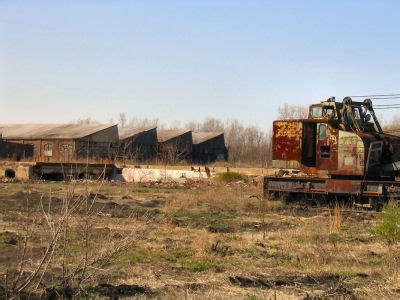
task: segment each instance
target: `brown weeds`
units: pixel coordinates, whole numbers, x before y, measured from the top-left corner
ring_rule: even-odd
[[[338,234],[341,232],[342,224],[342,220],[343,208],[339,205],[341,204],[336,203],[334,208],[331,211],[330,209],[329,222],[329,233],[332,234]]]

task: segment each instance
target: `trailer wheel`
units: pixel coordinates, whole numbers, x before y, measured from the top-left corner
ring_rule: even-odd
[[[269,192],[268,195],[268,200],[275,201],[279,200],[280,198],[278,194],[278,192]]]
[[[376,211],[377,212],[378,212],[382,211],[384,204],[384,199],[381,197],[377,197],[379,198],[373,198],[371,201],[371,205],[372,209]]]
[[[291,198],[289,193],[287,192],[281,192],[279,196],[279,199],[286,204],[287,203],[289,203],[290,199]]]

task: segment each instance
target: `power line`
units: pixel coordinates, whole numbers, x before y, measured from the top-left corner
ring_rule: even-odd
[[[368,99],[377,100],[387,100],[396,99],[400,99],[400,97],[396,96],[392,97],[372,97]]]
[[[400,132],[400,129],[390,129],[392,130],[387,130],[383,132],[387,133]]]
[[[362,97],[366,98],[381,97],[400,97],[400,94],[377,94],[373,95],[354,95],[349,97],[354,97],[354,98],[358,97],[362,98]]]
[[[390,107],[376,107],[375,110],[390,109],[396,109],[400,108],[400,106],[392,106]]]

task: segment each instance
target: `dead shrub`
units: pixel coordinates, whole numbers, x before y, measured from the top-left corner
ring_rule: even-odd
[[[342,219],[343,209],[337,202],[332,210],[330,210],[329,221],[329,234],[339,234],[341,231],[342,223]]]
[[[53,201],[52,192],[41,195],[39,209],[33,210],[34,203],[29,197],[29,191],[26,196],[25,216],[23,227],[24,236],[21,246],[20,258],[17,266],[10,265],[10,270],[17,270],[6,280],[9,284],[5,287],[8,294],[18,296],[26,293],[34,295],[43,293],[49,289],[71,290],[74,297],[78,297],[82,290],[82,286],[91,280],[122,252],[130,247],[135,240],[134,236],[137,229],[134,225],[130,231],[121,231],[117,225],[114,229],[106,228],[97,228],[94,218],[100,212],[95,206],[97,196],[86,187],[86,191],[78,195],[75,194],[73,183],[69,182],[63,198],[59,201]],[[41,252],[35,251],[39,243]],[[34,240],[34,236],[40,236],[39,240]]]

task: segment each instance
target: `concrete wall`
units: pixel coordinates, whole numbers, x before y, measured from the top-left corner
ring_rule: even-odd
[[[0,164],[0,178],[5,178],[7,174],[8,175],[13,172],[15,174],[15,178],[21,180],[27,180],[31,178],[32,178],[33,171],[33,167],[34,165],[30,163],[23,163],[3,162],[1,163]]]
[[[183,170],[144,169],[128,168],[124,168],[122,171],[122,175],[123,181],[128,182],[156,182],[160,181],[175,182],[183,182],[189,179],[192,180],[204,180],[208,178],[206,173],[202,172]]]

